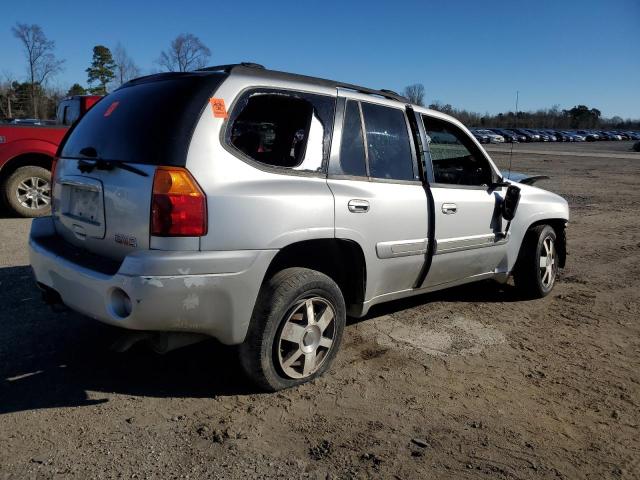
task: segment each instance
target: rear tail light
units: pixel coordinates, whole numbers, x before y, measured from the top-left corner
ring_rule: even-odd
[[[207,218],[206,197],[187,169],[176,167],[157,167],[154,177],[151,212],[151,235],[168,237],[177,236],[204,236],[207,232]]]

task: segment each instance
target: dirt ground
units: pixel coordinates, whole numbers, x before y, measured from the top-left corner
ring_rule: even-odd
[[[393,478],[398,479],[465,478],[518,479],[640,478],[640,153],[614,159],[554,154],[552,150],[590,152],[584,145],[553,144],[540,149],[544,154],[516,153],[526,145],[516,145],[513,170],[552,176],[541,186],[562,194],[571,204],[568,264],[552,295],[540,301],[518,301],[511,287],[485,282],[375,308],[367,319],[349,323],[340,355],[329,374],[309,385],[275,394],[255,394],[244,381],[234,359],[234,350],[209,341],[161,356],[140,347],[121,355],[108,350],[120,332],[72,313],[55,314],[43,305],[31,280],[26,248],[29,220],[0,218],[0,478]],[[597,153],[627,153],[630,142],[597,144]],[[492,157],[503,167],[508,163],[508,146],[490,147]]]

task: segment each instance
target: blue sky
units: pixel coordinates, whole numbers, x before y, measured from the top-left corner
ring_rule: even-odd
[[[212,50],[211,64],[253,61],[272,68],[400,91],[409,83],[424,83],[427,101],[437,100],[474,111],[494,113],[513,109],[516,89],[520,91],[520,109],[529,110],[558,104],[564,109],[580,103],[599,108],[605,116],[619,115],[625,118],[640,118],[640,0],[471,1],[287,1],[177,1],[157,0],[151,2],[114,0],[96,3],[65,0],[4,2],[0,19],[0,70],[24,78],[25,64],[20,44],[11,34],[11,26],[18,22],[40,24],[49,38],[55,40],[57,56],[66,59],[65,70],[51,82],[65,89],[76,81],[85,84],[93,46],[99,43],[112,47],[120,41],[145,73],[158,68],[153,62],[177,34],[188,31],[200,37]]]

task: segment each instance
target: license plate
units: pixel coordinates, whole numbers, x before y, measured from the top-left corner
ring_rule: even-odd
[[[75,187],[71,187],[69,198],[69,209],[68,214],[72,216],[85,221],[89,223],[98,224],[99,195],[99,191],[85,189],[73,186]]]

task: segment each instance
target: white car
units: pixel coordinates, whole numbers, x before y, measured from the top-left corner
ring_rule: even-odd
[[[489,137],[490,143],[503,143],[505,142],[505,138],[501,135],[497,134],[496,133],[486,129],[481,129],[479,130],[475,130],[479,133],[488,137]]]

